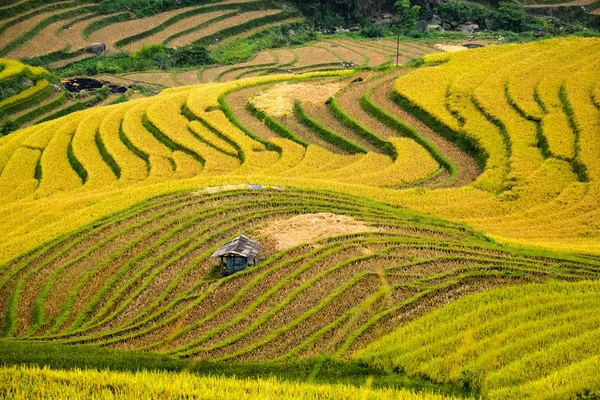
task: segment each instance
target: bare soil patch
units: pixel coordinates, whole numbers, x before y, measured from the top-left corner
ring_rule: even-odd
[[[280,251],[291,248],[302,243],[310,243],[318,240],[346,234],[365,232],[374,232],[380,230],[347,216],[330,213],[318,213],[316,214],[306,214],[300,215],[284,220],[274,222],[259,231],[263,235],[276,243],[276,249]]]
[[[254,19],[277,14],[281,12],[280,10],[265,10],[263,11],[257,11],[247,12],[224,20],[184,36],[179,37],[169,43],[170,46],[175,47],[179,47],[191,43],[204,37],[218,32],[224,29],[236,26]],[[183,28],[178,31],[184,30]]]

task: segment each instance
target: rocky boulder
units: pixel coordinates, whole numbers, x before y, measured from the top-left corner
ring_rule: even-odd
[[[104,55],[106,51],[106,44],[101,42],[96,42],[98,43],[93,43],[85,47],[84,51],[87,53],[98,55]]]

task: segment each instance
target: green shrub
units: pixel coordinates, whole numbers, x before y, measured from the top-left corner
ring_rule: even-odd
[[[525,30],[527,15],[522,4],[515,2],[503,1],[499,3],[498,12],[494,13],[491,18],[493,28],[496,29],[508,30],[516,32],[521,32]]]

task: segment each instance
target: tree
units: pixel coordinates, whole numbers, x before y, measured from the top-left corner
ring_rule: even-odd
[[[400,17],[399,25],[402,33],[406,34],[415,28],[418,18],[420,11],[420,6],[411,6],[410,0],[398,0],[395,5],[399,12],[399,19]]]
[[[525,27],[527,15],[523,7],[520,3],[505,1],[501,1],[498,8],[498,12],[493,15],[492,19],[493,25],[495,29],[506,30],[517,32],[523,31]]]

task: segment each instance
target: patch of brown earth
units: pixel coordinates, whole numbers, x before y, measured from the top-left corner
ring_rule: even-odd
[[[295,216],[291,218],[273,223],[259,231],[263,235],[276,243],[276,249],[279,251],[291,248],[300,244],[312,242],[323,239],[345,234],[364,232],[375,232],[380,230],[347,216],[330,213],[318,213],[316,214],[306,214]]]

